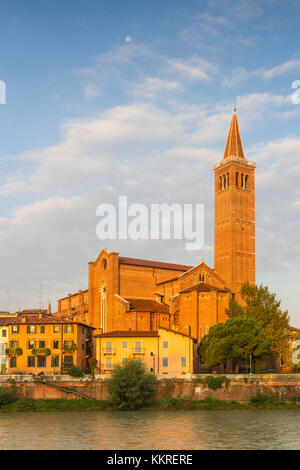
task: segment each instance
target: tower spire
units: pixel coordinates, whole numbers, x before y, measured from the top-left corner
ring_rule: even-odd
[[[245,157],[241,139],[236,111],[236,99],[235,101],[234,110],[228,135],[224,154],[223,159],[230,157],[246,158]]]

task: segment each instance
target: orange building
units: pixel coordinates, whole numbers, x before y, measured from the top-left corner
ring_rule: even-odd
[[[231,298],[239,295],[241,285],[245,282],[255,283],[255,187],[254,174],[255,164],[245,158],[240,136],[236,112],[234,112],[223,157],[221,161],[214,166],[215,180],[215,265],[213,270],[203,262],[197,266],[189,266],[139,259],[120,257],[118,252],[110,252],[104,248],[95,261],[89,263],[89,272],[88,289],[71,295],[58,301],[58,316],[83,321],[97,329],[96,334],[105,334],[115,331],[157,331],[161,327],[176,331],[194,338],[198,343],[213,325],[226,320],[225,310]]]
[[[63,319],[45,312],[45,311],[28,310],[21,313],[8,323],[8,347],[5,352],[8,357],[8,374],[17,371],[25,371],[36,374],[41,372],[48,373],[58,372],[62,373],[73,365],[78,366],[83,372],[88,366],[88,360],[92,354],[92,334],[93,328],[84,323]]]

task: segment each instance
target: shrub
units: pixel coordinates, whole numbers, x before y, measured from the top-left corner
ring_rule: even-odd
[[[170,408],[175,407],[175,406],[177,402],[178,401],[174,398],[169,396],[164,396],[159,402],[159,407],[162,409],[166,409]]]
[[[134,359],[130,359],[124,364],[119,364],[114,367],[111,376],[107,382],[110,398],[112,405],[121,410],[135,410],[143,406],[149,405],[155,388],[156,378],[154,374],[147,372],[143,364]]]
[[[292,402],[296,405],[300,405],[300,396],[298,395],[297,395],[292,398]]]
[[[199,378],[198,380],[199,382],[204,384],[205,386],[206,384],[209,389],[216,390],[222,388],[223,384],[225,384],[225,386],[227,389],[230,383],[230,379],[228,377],[224,376],[208,376],[205,378]]]
[[[17,401],[18,399],[13,391],[6,387],[0,387],[0,406]]]
[[[68,371],[68,374],[73,377],[82,377],[84,375],[80,369],[80,368],[74,365],[72,365]]]
[[[275,401],[274,397],[271,397],[265,394],[259,393],[259,391],[256,395],[256,396],[251,397],[250,401],[253,405],[257,406],[261,406],[269,404],[273,404]]]

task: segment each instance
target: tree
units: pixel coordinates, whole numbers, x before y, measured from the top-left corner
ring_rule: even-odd
[[[260,327],[258,323],[252,318],[245,316],[238,316],[228,320],[224,323],[217,324],[210,328],[208,335],[203,337],[198,348],[198,352],[201,362],[208,367],[215,367],[224,363],[228,360],[236,361],[242,359],[247,359],[249,358],[258,359],[271,353],[271,340]]]
[[[288,337],[287,333],[290,319],[287,311],[280,308],[281,301],[276,299],[276,294],[270,292],[267,286],[259,285],[261,286],[252,286],[246,282],[241,289],[241,295],[244,302],[244,306],[239,305],[236,301],[230,301],[229,306],[226,310],[226,314],[232,319],[241,315],[245,315],[255,320],[264,331],[267,336],[271,337],[271,350],[274,357],[282,356],[287,351],[288,345]]]
[[[152,396],[155,390],[156,376],[152,373],[147,372],[144,365],[135,359],[130,359],[124,364],[117,364],[113,369],[111,376],[108,380],[107,386],[111,401],[113,405],[122,410],[134,410],[140,407],[148,405],[151,401]]]

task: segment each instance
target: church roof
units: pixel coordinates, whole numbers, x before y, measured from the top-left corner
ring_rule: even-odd
[[[139,259],[123,257],[119,257],[119,263],[122,264],[139,266],[148,267],[161,268],[170,270],[181,271],[185,271],[189,270],[192,266],[188,266],[179,264],[168,263]]]
[[[222,288],[214,286],[204,282],[201,282],[197,284],[187,288],[180,291],[179,292],[180,294],[194,291],[203,292],[208,292],[212,291],[216,292],[230,292],[230,289],[226,287]]]
[[[99,334],[93,336],[96,338],[105,338],[110,337],[114,338],[119,337],[158,337],[158,331],[136,331],[128,330],[130,331],[125,331],[119,330],[121,331],[115,331]]]
[[[227,141],[223,158],[233,157],[232,156],[240,158],[245,158],[244,152],[242,144],[241,139],[236,111],[234,111],[232,118],[230,127],[227,139]]]
[[[164,313],[169,313],[169,306],[163,303],[158,302],[152,299],[136,298],[132,298],[124,297],[124,299],[130,303],[130,306],[129,311],[145,312]]]

